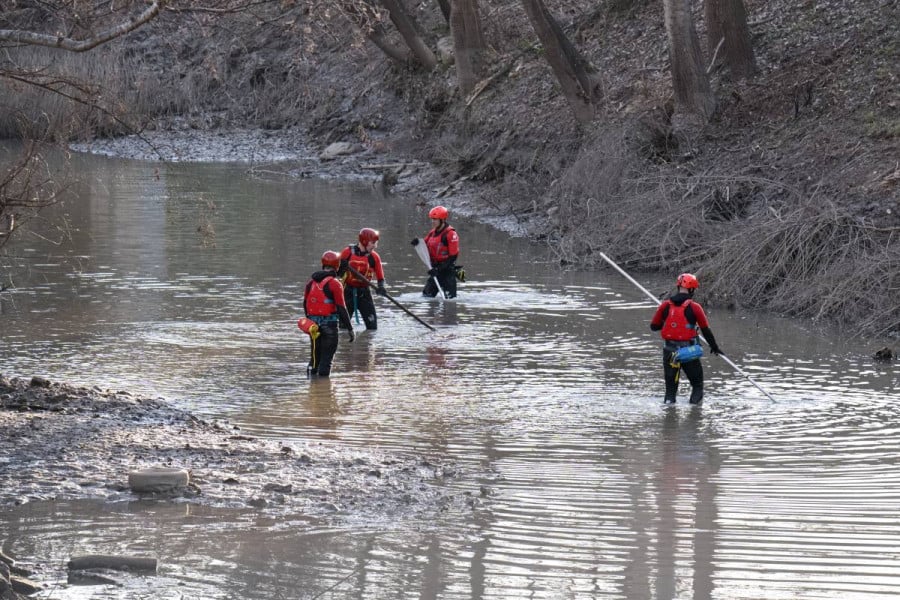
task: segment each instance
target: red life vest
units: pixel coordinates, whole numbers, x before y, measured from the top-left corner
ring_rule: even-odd
[[[458,234],[451,226],[447,225],[439,234],[433,229],[426,234],[424,241],[429,249],[429,253],[432,263],[439,263],[447,260],[458,251]]]
[[[347,276],[346,284],[352,287],[364,288],[369,286],[368,280],[373,279],[376,275],[376,271],[375,267],[376,263],[374,256],[371,254],[360,254],[355,246],[348,246],[341,254],[341,259],[348,261],[349,266],[353,268],[366,277],[367,281],[362,281],[350,272]]]
[[[332,291],[329,287],[329,283],[336,279],[330,275],[318,282],[311,280],[306,289],[305,304],[307,315],[311,317],[318,316],[318,317],[331,316],[337,312]]]
[[[685,313],[692,302],[690,299],[684,301],[681,305],[677,305],[668,300],[668,311],[660,333],[663,339],[675,341],[689,341],[698,336],[697,335],[696,317],[691,321]]]

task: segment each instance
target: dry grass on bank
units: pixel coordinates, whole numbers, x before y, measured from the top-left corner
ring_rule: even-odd
[[[123,74],[116,61],[94,55],[80,54],[42,47],[7,49],[7,51],[19,74],[31,73],[7,86],[0,87],[0,105],[5,108],[0,114],[0,138],[38,138],[51,137],[58,140],[67,140],[82,131],[92,131],[102,134],[115,133],[122,130],[113,115],[126,120],[128,115]],[[37,85],[25,84],[25,79]]]
[[[829,202],[820,203],[812,199],[805,203],[751,222],[730,237],[720,240],[714,252],[702,267],[711,280],[711,293],[722,298],[741,298],[742,303],[817,320],[827,319],[842,323],[852,323],[858,331],[877,336],[900,333],[900,246],[897,242],[900,231],[867,226],[844,209]]]
[[[831,200],[841,177],[839,171],[807,193],[783,182],[737,173],[692,173],[673,164],[650,161],[643,147],[620,131],[607,131],[602,142],[582,153],[553,192],[559,208],[552,214],[558,234],[550,242],[562,262],[599,264],[598,252],[606,252],[625,268],[671,271],[695,271],[703,276],[705,292],[717,303],[769,309],[783,314],[852,324],[858,331],[877,336],[900,334],[900,228],[872,226],[850,206],[842,206]]]

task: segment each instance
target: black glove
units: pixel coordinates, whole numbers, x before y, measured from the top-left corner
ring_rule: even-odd
[[[701,327],[701,331],[705,339],[708,344],[710,352],[715,355],[723,354],[719,347],[715,338],[710,328],[708,327]]]
[[[350,343],[353,343],[355,339],[355,334],[354,330],[350,329],[349,331],[348,329],[348,339]]]
[[[437,277],[439,273],[439,271],[437,268],[433,268],[428,271],[428,275],[433,277]]]
[[[412,246],[417,246],[420,242],[419,238],[415,238],[410,241]]]
[[[376,289],[376,293],[381,296],[387,296],[387,293],[383,281],[379,281]]]

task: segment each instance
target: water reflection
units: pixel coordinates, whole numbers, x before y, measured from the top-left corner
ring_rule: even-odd
[[[616,273],[561,273],[539,249],[456,217],[469,278],[454,301],[421,298],[422,266],[406,241],[421,233],[425,215],[399,200],[374,196],[367,185],[254,180],[231,165],[184,165],[162,168],[146,163],[84,158],[79,171],[90,175],[84,195],[64,208],[72,228],[72,241],[61,247],[28,238],[6,259],[17,287],[0,295],[3,374],[43,376],[163,396],[204,416],[230,418],[249,434],[442,457],[473,476],[447,477],[448,488],[467,500],[467,512],[374,523],[347,513],[325,523],[296,515],[275,519],[256,511],[213,511],[194,506],[51,503],[14,508],[0,516],[0,533],[20,556],[47,557],[61,565],[69,552],[152,551],[165,560],[162,575],[152,581],[130,581],[124,590],[54,590],[53,598],[100,597],[303,598],[522,598],[877,598],[900,593],[895,547],[900,546],[900,421],[896,414],[898,367],[871,363],[868,346],[769,315],[711,311],[717,337],[733,358],[779,400],[773,404],[713,356],[705,363],[707,398],[702,407],[663,407],[657,338],[646,326],[653,309]],[[392,296],[436,329],[434,333],[379,297],[379,330],[362,332],[352,345],[342,336],[332,378],[307,380],[308,342],[296,329],[303,284],[324,250],[352,238],[362,226],[378,227]],[[655,291],[666,290],[669,280],[638,277]]]
[[[655,597],[662,599],[677,598],[681,589],[686,589],[688,581],[680,581],[679,573],[693,571],[690,598],[713,598],[712,574],[714,561],[716,519],[716,490],[714,479],[721,463],[713,440],[702,433],[702,406],[693,406],[684,414],[669,407],[665,412],[662,427],[662,461],[661,470],[656,480],[659,487],[658,562],[659,566]],[[686,551],[680,552],[675,533],[679,531],[693,531],[692,539],[688,540]],[[679,507],[686,513],[680,515]]]
[[[289,429],[313,429],[324,439],[334,440],[340,438],[340,427],[344,413],[336,395],[335,382],[328,378],[312,378],[299,381],[294,394],[272,398],[268,403],[251,406],[246,417],[256,423],[258,427]]]

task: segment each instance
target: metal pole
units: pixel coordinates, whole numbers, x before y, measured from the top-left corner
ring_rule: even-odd
[[[646,294],[657,305],[661,303],[656,297],[633,278],[603,252],[600,252],[599,255],[616,270]],[[726,356],[720,353],[718,356],[743,376],[769,399],[773,402],[777,401],[746,373]],[[709,344],[702,336],[698,335],[699,339],[704,343]]]
[[[384,296],[402,310],[432,331],[435,331],[435,328],[424,321],[405,307],[392,297],[385,292]],[[355,276],[360,279],[367,282],[370,287],[377,289],[377,286],[356,269],[351,266],[347,265],[348,270]]]

